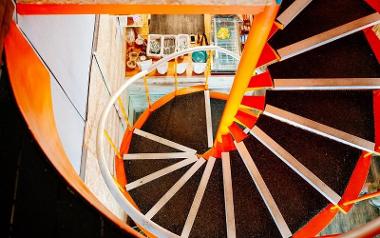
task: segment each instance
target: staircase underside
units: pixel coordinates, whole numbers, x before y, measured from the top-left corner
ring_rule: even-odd
[[[261,114],[256,125],[338,195],[344,197],[351,193],[358,193],[366,175],[357,175],[368,169],[368,163],[364,161],[360,150],[284,123]],[[374,142],[373,91],[368,90],[350,91],[278,91],[266,90],[266,104],[273,106],[362,138]],[[362,32],[358,32],[307,52],[269,66],[270,73],[273,79],[332,78],[380,78],[380,67]],[[298,232],[312,219],[327,213],[326,208],[330,203],[327,199],[253,136],[249,135],[243,142],[262,177],[292,234],[308,234]],[[206,117],[203,91],[186,95],[178,96],[152,113],[141,129],[148,132],[197,150],[199,155],[207,151]],[[234,213],[237,237],[282,237],[262,197],[238,151],[230,151]],[[269,42],[273,48],[278,49],[341,25],[369,15],[374,12],[364,1],[347,0],[325,2],[313,1],[282,31],[277,32]],[[226,237],[229,229],[226,225],[226,221],[222,159],[217,159],[213,169],[189,237]],[[201,179],[205,163],[151,220],[175,233],[180,235]],[[129,191],[143,213],[147,213],[156,203],[181,177],[192,166],[191,164]],[[154,172],[176,163],[182,159],[161,160],[128,160],[124,162],[128,182],[132,182]],[[179,152],[174,149],[152,141],[137,135],[133,135],[128,153]],[[211,99],[211,111],[214,136],[225,104],[223,100]],[[295,1],[284,1],[280,13],[290,5]],[[324,225],[328,224],[332,216],[325,216]],[[313,231],[323,229],[323,225]]]

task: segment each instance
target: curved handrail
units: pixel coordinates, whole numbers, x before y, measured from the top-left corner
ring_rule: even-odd
[[[148,69],[140,72],[130,78],[114,93],[104,109],[101,116],[97,132],[97,137],[96,141],[97,145],[97,157],[101,173],[108,188],[115,199],[127,214],[138,224],[139,224],[153,234],[159,237],[174,237],[179,238],[179,236],[160,226],[146,217],[136,208],[126,198],[120,190],[109,171],[104,154],[104,135],[106,120],[111,109],[118,98],[128,87],[138,80],[144,77],[154,70],[160,65],[179,56],[198,51],[211,50],[222,52],[238,60],[240,57],[236,54],[230,51],[217,46],[202,46],[198,47],[195,47],[176,52],[163,58],[155,63]]]

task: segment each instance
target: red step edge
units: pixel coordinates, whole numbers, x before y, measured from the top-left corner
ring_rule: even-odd
[[[244,96],[242,100],[241,104],[249,107],[263,111],[265,107],[265,96]]]
[[[234,142],[234,140],[231,134],[225,134],[227,135],[222,135],[222,143],[223,151],[231,151],[236,149]]]
[[[377,36],[375,32],[373,31],[372,27],[370,28],[364,29],[363,31],[369,44],[377,59],[378,63],[380,63],[380,40]]]
[[[277,22],[274,22],[274,23],[269,34],[268,39],[268,40],[272,38],[278,31],[278,30],[282,30],[282,28],[283,28],[281,23]]]
[[[248,88],[269,88],[273,87],[273,83],[272,78],[268,70],[263,73],[259,74],[258,74],[252,77],[248,86]]]
[[[238,121],[242,123],[247,127],[251,129],[253,128],[257,121],[257,118],[240,110],[239,110],[235,116],[235,117]],[[244,131],[243,133],[245,134]]]
[[[235,141],[240,142],[246,138],[248,137],[248,135],[244,133],[244,132],[236,123],[232,123],[229,127],[230,132],[235,140]]]
[[[378,12],[380,12],[380,1],[378,0],[365,0],[365,2]]]
[[[257,68],[275,61],[278,61],[280,58],[276,51],[267,43],[266,43],[264,47],[261,55],[257,64]]]

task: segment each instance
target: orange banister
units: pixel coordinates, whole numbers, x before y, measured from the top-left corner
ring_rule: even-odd
[[[270,6],[266,6],[263,12],[256,16],[254,18],[240,61],[230,93],[230,95],[227,101],[219,126],[215,142],[222,142],[222,135],[227,134],[228,132],[228,128],[234,120],[234,117],[238,110],[242,99],[251,79],[251,78],[254,73],[262,51],[265,45],[279,9],[279,4],[274,4]]]

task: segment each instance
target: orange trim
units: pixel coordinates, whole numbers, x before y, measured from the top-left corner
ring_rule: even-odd
[[[366,180],[368,173],[370,165],[370,158],[364,158],[364,152],[363,152],[356,165],[345,191],[339,204],[352,199],[357,198]],[[313,218],[303,227],[296,232],[293,237],[296,238],[313,237],[315,236],[328,225],[338,212],[338,209],[332,209],[335,205],[330,204],[317,215]],[[349,211],[352,207],[352,205],[343,208],[345,211]]]
[[[375,198],[380,196],[380,191],[378,191],[373,193],[367,194],[366,194],[356,199],[346,202],[343,203],[344,206],[353,205],[355,203],[363,201],[370,199]]]
[[[37,4],[19,3],[17,6],[17,13],[23,15],[34,15],[57,14],[122,14],[120,15],[129,14],[207,14],[253,14],[253,15],[261,13],[264,9],[265,6],[239,5],[160,5],[114,4]]]
[[[205,90],[205,86],[203,85],[196,85],[198,86],[194,86],[186,88],[179,89],[176,94],[177,96],[182,95],[184,95],[197,92],[203,91]]]
[[[17,104],[31,132],[48,159],[58,172],[74,190],[75,190],[90,204],[100,212],[123,230],[134,236],[143,238],[143,236],[126,224],[105,207],[95,196],[84,183],[75,171],[70,162],[66,154],[57,131],[54,117],[49,73],[28,42],[17,27],[13,21],[4,42],[5,47],[7,67],[9,73],[10,81]]]
[[[229,94],[218,92],[216,92],[210,91],[210,97],[215,99],[224,100],[228,100]]]

